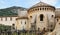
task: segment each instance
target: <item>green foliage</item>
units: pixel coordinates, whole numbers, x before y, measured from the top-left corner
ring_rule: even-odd
[[[0,9],[0,16],[14,16],[18,15],[18,9],[22,10],[26,9],[25,8],[13,6],[13,7],[2,9]]]
[[[6,30],[10,30],[11,28],[11,26],[8,26],[0,24],[0,30],[5,31]]]

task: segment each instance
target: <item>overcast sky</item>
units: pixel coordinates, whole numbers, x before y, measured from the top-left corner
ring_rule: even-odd
[[[54,6],[58,8],[60,8],[60,0],[0,0],[0,10],[2,8],[6,8],[14,6],[16,6],[28,8],[41,1],[42,2],[47,3]]]

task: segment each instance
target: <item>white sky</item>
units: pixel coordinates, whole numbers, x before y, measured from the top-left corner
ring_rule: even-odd
[[[0,9],[3,8],[5,8],[15,6],[23,7],[28,8],[41,1],[54,6],[58,8],[59,7],[60,9],[60,0],[0,0]]]

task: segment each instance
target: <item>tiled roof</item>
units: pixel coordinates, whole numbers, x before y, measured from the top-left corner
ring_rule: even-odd
[[[20,17],[15,20],[22,19],[28,19],[28,17]]]
[[[46,3],[43,2],[40,2],[36,4],[31,7],[36,7],[36,6],[52,6]],[[53,7],[53,6],[52,7]]]

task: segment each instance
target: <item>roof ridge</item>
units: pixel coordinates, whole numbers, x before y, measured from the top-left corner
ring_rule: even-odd
[[[42,6],[53,6],[44,2],[41,1],[36,4],[31,7]]]

